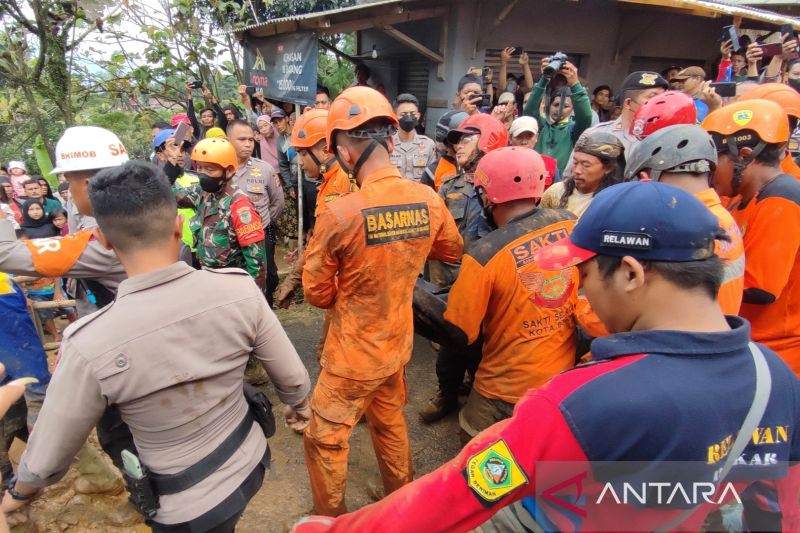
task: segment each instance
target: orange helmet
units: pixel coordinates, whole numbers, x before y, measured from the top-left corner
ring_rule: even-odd
[[[716,110],[709,114],[702,123],[702,127],[712,135],[719,151],[723,151],[732,144],[738,145],[754,144],[759,142],[776,144],[788,141],[790,134],[787,114],[779,105],[771,101],[762,99],[753,99],[749,100],[740,100]]]
[[[321,109],[312,109],[303,113],[297,120],[292,132],[291,140],[293,148],[300,149],[305,149],[313,147],[320,141],[326,139],[327,121],[328,111]]]
[[[198,142],[192,151],[191,160],[198,162],[214,163],[221,166],[226,169],[231,170],[235,172],[238,168],[238,162],[236,152],[233,146],[227,139],[221,138],[207,138]]]
[[[340,131],[355,131],[368,122],[375,119],[385,119],[394,129],[400,126],[390,103],[381,93],[369,87],[358,86],[346,89],[334,100],[328,112],[326,141],[332,150],[335,146],[335,132]],[[392,132],[387,132],[387,136]]]
[[[740,97],[738,101],[757,99],[768,100],[779,104],[789,116],[800,118],[800,94],[789,86],[781,83],[769,83],[760,85]]]

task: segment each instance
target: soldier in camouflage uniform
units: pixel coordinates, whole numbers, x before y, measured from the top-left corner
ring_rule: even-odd
[[[264,244],[265,236],[259,215],[251,201],[231,180],[238,167],[235,150],[227,140],[219,138],[201,140],[192,151],[192,159],[197,165],[199,183],[189,188],[173,186],[180,207],[194,207],[197,213],[190,223],[197,249],[197,257],[202,267],[209,268],[237,267],[248,271],[263,292],[266,281],[266,256]]]

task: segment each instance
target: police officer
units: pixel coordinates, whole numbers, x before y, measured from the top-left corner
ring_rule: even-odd
[[[100,227],[99,239],[117,254],[130,277],[121,284],[115,303],[69,327],[64,336],[59,366],[11,488],[5,494],[1,510],[9,512],[27,503],[32,496],[64,475],[76,450],[85,439],[108,403],[116,404],[140,444],[138,457],[127,461],[126,472],[134,476],[140,468],[149,478],[150,492],[140,487],[132,491],[139,508],[153,512],[146,523],[155,531],[232,531],[249,500],[260,488],[269,460],[269,451],[261,425],[253,422],[267,412],[250,407],[243,391],[243,372],[247,358],[252,352],[272,378],[279,398],[287,405],[287,421],[308,417],[307,399],[310,383],[308,374],[275,316],[266,306],[262,292],[244,271],[232,268],[218,271],[196,270],[176,260],[183,226],[168,182],[155,166],[141,162],[131,162],[97,175],[90,184],[91,201]]]
[[[723,316],[715,297],[723,276],[723,264],[714,253],[714,242],[720,235],[717,218],[690,193],[659,183],[632,182],[616,185],[600,192],[567,238],[547,247],[530,249],[539,268],[556,271],[578,265],[586,298],[613,335],[592,342],[593,362],[555,376],[545,387],[528,391],[517,405],[512,418],[496,424],[475,437],[455,459],[383,500],[337,519],[313,518],[295,526],[296,533],[386,530],[389,523],[393,532],[484,530],[495,531],[575,530],[577,519],[582,530],[696,531],[721,498],[722,488],[712,497],[667,498],[667,492],[699,490],[697,483],[716,485],[720,479],[744,501],[748,528],[755,531],[796,530],[800,527],[800,465],[796,462],[800,455],[800,382],[772,350],[751,343],[749,322],[736,316]],[[746,490],[761,480],[771,480],[770,506],[782,513],[776,528],[763,529],[748,511],[765,493]],[[604,490],[622,491],[622,482],[638,489],[645,483],[666,484],[661,501],[656,503],[655,488],[641,499],[605,497],[597,503]],[[674,461],[691,462],[691,470],[678,467]],[[609,461],[622,462],[618,471]]]
[[[457,165],[455,157],[455,148],[447,142],[447,135],[451,130],[460,126],[469,115],[465,112],[452,110],[445,113],[438,121],[435,128],[435,138],[437,150],[439,157],[427,167],[420,181],[424,184],[433,187],[437,192],[443,183],[457,174]]]
[[[228,126],[228,139],[235,149],[238,168],[233,178],[233,183],[250,198],[259,213],[266,237],[265,243],[267,268],[266,294],[268,303],[272,306],[273,294],[278,283],[277,266],[275,262],[275,245],[277,241],[276,224],[284,209],[284,195],[277,172],[269,163],[252,157],[255,142],[254,131],[251,125],[245,120],[233,120]]]
[[[66,130],[56,146],[56,167],[51,172],[64,175],[70,187],[70,196],[78,215],[87,226],[66,237],[17,241],[11,222],[4,219],[0,211],[0,271],[16,275],[75,278],[79,280],[78,310],[81,315],[89,314],[109,304],[114,299],[119,283],[127,277],[116,255],[99,243],[87,190],[90,178],[103,169],[117,166],[129,160],[125,147],[112,131],[92,126],[76,126]],[[117,492],[121,489],[121,481],[91,445],[84,445],[79,454],[77,468],[83,475],[75,484],[76,491],[84,493]],[[110,406],[98,424],[97,429],[99,443],[118,468],[122,467],[120,453],[123,448],[134,448],[129,430],[120,419],[115,407]],[[88,292],[94,296],[96,306],[89,301]],[[74,217],[70,215],[70,225],[74,232]]]
[[[205,268],[237,267],[246,270],[254,279],[259,287],[264,288],[266,272],[264,242],[264,233],[260,217],[248,196],[235,185],[232,178],[237,169],[236,151],[230,142],[219,137],[200,141],[191,154],[198,172],[199,183],[189,188],[181,188],[177,184],[173,185],[180,207],[194,207],[198,214],[190,221],[200,265]]]
[[[464,243],[438,195],[428,187],[402,178],[389,159],[393,146],[392,133],[398,121],[387,99],[370,87],[351,87],[340,94],[333,103],[327,117],[327,143],[342,164],[356,179],[360,189],[324,205],[306,254],[303,281],[306,300],[317,307],[331,310],[331,324],[321,359],[322,370],[311,401],[312,417],[303,439],[316,512],[334,516],[343,513],[349,438],[357,421],[365,414],[373,441],[386,493],[394,491],[414,478],[403,406],[406,399],[404,369],[412,354],[413,334],[411,302],[414,283],[428,256],[454,262],[460,257]]]
[[[416,132],[421,117],[418,98],[411,94],[405,93],[399,95],[394,104],[394,110],[399,119],[399,130],[393,135],[394,149],[391,155],[391,161],[399,170],[402,177],[419,183],[425,170],[436,158],[436,146],[433,140]]]

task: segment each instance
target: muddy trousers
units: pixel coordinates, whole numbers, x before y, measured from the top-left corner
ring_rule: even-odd
[[[413,481],[413,471],[407,425],[403,413],[403,407],[406,402],[404,368],[389,377],[366,381],[357,381],[332,375],[323,368],[311,399],[312,417],[304,437],[305,454],[314,502],[314,514],[337,516],[346,512],[344,500],[348,465],[349,439],[354,427],[362,415],[366,416],[368,428],[376,455],[386,495]]]

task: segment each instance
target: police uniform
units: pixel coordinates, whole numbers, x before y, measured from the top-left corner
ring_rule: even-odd
[[[269,163],[256,158],[251,157],[246,164],[240,166],[232,179],[240,189],[245,192],[252,201],[260,216],[265,234],[266,269],[265,294],[271,307],[274,293],[279,281],[277,267],[275,260],[275,251],[277,223],[284,210],[285,198],[279,175]]]
[[[199,463],[244,423],[249,409],[242,391],[244,366],[252,353],[266,369],[282,402],[295,407],[306,398],[310,388],[309,375],[274,314],[266,308],[262,294],[243,270],[233,269],[218,271],[195,270],[180,261],[163,269],[131,277],[120,285],[116,301],[97,313],[76,322],[65,331],[60,359],[39,418],[18,468],[18,481],[39,487],[54,483],[64,475],[77,451],[108,404],[115,404],[136,437],[140,461],[153,473],[161,475],[178,473]],[[236,452],[209,476],[181,491],[160,496],[160,508],[152,520],[159,524],[180,524],[194,521],[223,503],[229,517],[242,510],[263,479],[266,442],[261,427],[254,423]],[[207,523],[190,530],[207,531],[214,523]]]
[[[390,155],[392,163],[398,168],[402,177],[416,182],[420,181],[426,168],[435,161],[437,154],[435,142],[433,140],[414,131],[414,135],[411,141],[407,142],[401,141],[399,133],[395,133],[393,137],[394,143],[394,150]]]
[[[261,218],[262,225],[265,229],[272,223],[277,222],[284,208],[284,196],[279,177],[270,164],[262,160],[251,157],[247,162],[239,167],[232,180],[251,200]]]

